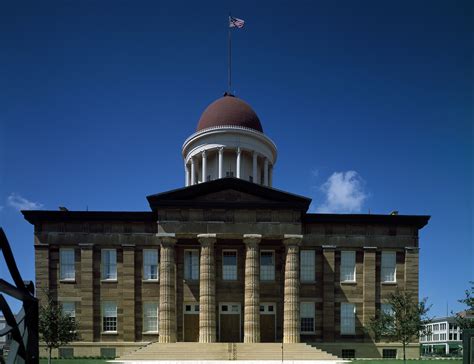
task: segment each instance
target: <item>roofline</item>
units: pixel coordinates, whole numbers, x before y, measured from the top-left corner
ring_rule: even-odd
[[[134,222],[152,222],[156,220],[155,214],[151,211],[68,211],[46,210],[20,210],[26,220],[32,224],[44,222],[62,222],[85,221],[112,221],[123,222],[127,221]]]
[[[303,223],[351,223],[356,224],[361,223],[366,223],[390,225],[413,225],[420,229],[426,226],[431,216],[427,215],[392,215],[370,214],[334,214],[312,213],[307,213],[303,218]]]

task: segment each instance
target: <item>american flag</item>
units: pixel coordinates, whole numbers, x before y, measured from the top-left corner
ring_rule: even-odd
[[[236,27],[239,28],[239,29],[244,27],[244,25],[245,21],[241,19],[237,18],[236,18],[229,16],[229,27],[232,28]]]

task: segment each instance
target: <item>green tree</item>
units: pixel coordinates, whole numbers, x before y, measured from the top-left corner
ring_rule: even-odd
[[[471,288],[465,291],[465,298],[459,300],[457,301],[467,306],[467,310],[462,312],[456,313],[456,321],[459,326],[462,330],[467,329],[474,329],[474,317],[469,317],[466,313],[474,314],[474,281],[470,281]]]
[[[48,349],[48,364],[51,364],[51,351],[67,344],[80,338],[77,332],[78,324],[75,319],[64,313],[61,305],[56,302],[52,297],[49,293],[45,296],[47,297],[47,302],[39,307],[39,332]]]
[[[401,342],[403,349],[403,358],[405,364],[406,362],[406,346],[423,335],[429,334],[428,333],[425,325],[431,321],[427,316],[429,309],[426,298],[419,302],[414,297],[411,293],[398,290],[390,296],[387,302],[391,307],[390,311],[379,310],[376,316],[372,318],[368,326],[369,330],[377,341],[384,338],[390,341]]]

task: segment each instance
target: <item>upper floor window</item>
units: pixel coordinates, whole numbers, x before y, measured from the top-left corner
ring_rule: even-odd
[[[384,282],[396,282],[396,252],[390,251],[383,251],[382,253],[381,270],[381,281]]]
[[[117,280],[117,258],[115,249],[102,249],[101,253],[102,259],[102,280]]]
[[[356,280],[355,272],[356,268],[355,261],[355,251],[342,251],[341,254],[341,259],[340,278],[341,282],[355,282]]]
[[[224,250],[223,253],[223,257],[222,272],[223,280],[237,280],[237,252],[234,250]]]
[[[65,249],[60,249],[60,280],[75,280],[75,254],[74,249],[70,248]]]
[[[395,315],[394,314],[393,308],[391,304],[383,303],[381,305],[381,311],[387,315],[391,316]]]
[[[341,303],[340,320],[340,329],[341,335],[355,335],[355,317],[356,309],[355,304],[351,303]]]
[[[73,321],[75,320],[76,315],[75,302],[66,301],[62,301],[61,304],[63,314],[67,316]]]
[[[302,282],[311,282],[315,281],[315,250],[300,250],[300,278]]]
[[[261,251],[260,254],[260,280],[263,281],[274,281],[275,277],[275,263],[274,252],[272,251]]]
[[[300,302],[300,333],[314,333],[315,329],[315,307],[314,302]]]
[[[143,252],[143,264],[144,280],[158,280],[158,250],[154,249],[144,249]]]
[[[104,301],[102,304],[102,331],[105,332],[117,332],[117,306],[116,302],[108,301]]]
[[[188,280],[198,280],[199,278],[199,250],[185,250],[184,255],[184,278]]]
[[[144,303],[143,306],[143,331],[146,332],[158,332],[158,304],[156,303]]]

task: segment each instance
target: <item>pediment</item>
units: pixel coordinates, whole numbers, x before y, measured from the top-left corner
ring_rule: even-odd
[[[250,182],[235,178],[224,178],[174,190],[153,195],[147,196],[151,209],[155,210],[161,207],[216,208],[286,208],[302,210],[306,211],[308,209],[311,199],[275,189],[263,186]]]

